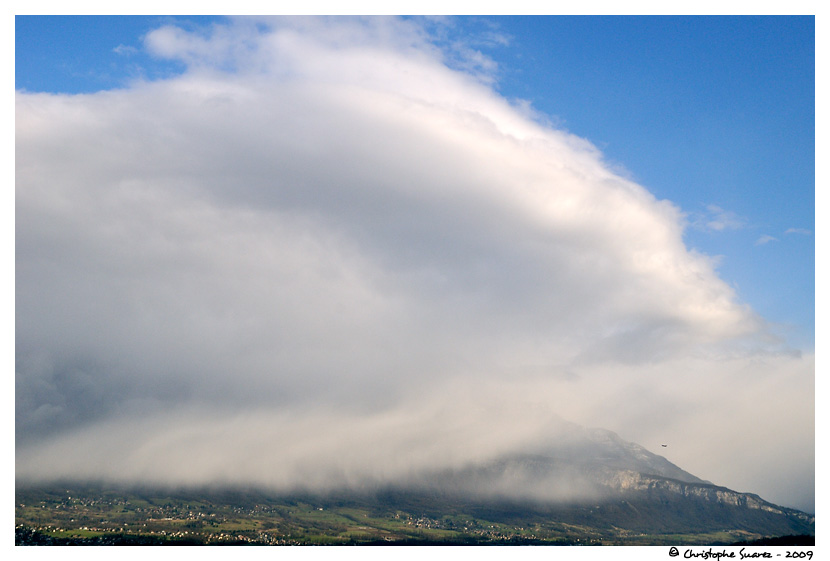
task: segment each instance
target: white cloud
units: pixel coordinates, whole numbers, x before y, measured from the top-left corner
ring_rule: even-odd
[[[715,273],[712,260],[683,246],[681,211],[607,168],[592,144],[530,120],[476,78],[448,68],[417,23],[390,19],[265,19],[267,30],[245,18],[200,35],[167,26],[147,36],[151,52],[187,62],[184,76],[116,91],[74,96],[16,94],[16,303],[18,475],[96,474],[153,479],[221,479],[234,472],[255,482],[294,481],[310,462],[359,477],[395,477],[418,466],[478,459],[523,446],[544,432],[551,414],[616,430],[634,440],[654,434],[654,426],[670,426],[689,437],[681,458],[720,457],[719,425],[699,422],[724,407],[746,446],[754,446],[778,461],[777,444],[799,451],[791,461],[774,464],[776,477],[813,452],[803,403],[812,399],[810,360],[784,356],[759,319]],[[727,484],[749,463],[731,453],[728,467],[702,461],[700,476]],[[259,434],[283,444],[288,464],[259,444]],[[773,407],[791,432],[774,433],[763,422]],[[185,469],[179,461],[190,452],[200,454],[199,470]],[[753,460],[754,482],[773,477]],[[763,394],[760,387],[790,390]]]
[[[136,47],[128,45],[120,44],[112,50],[116,53],[116,54],[130,56],[138,53],[140,51]]]
[[[716,205],[711,204],[706,206],[706,212],[698,215],[693,219],[693,224],[700,229],[720,232],[726,230],[738,230],[746,227],[746,219],[731,211],[726,210]]]
[[[775,241],[779,241],[778,239],[770,235],[764,235],[760,236],[758,240],[756,240],[755,245],[764,245],[770,242]]]
[[[812,235],[812,231],[807,229],[801,228],[790,228],[785,231],[785,234],[795,234],[808,235],[806,236]]]

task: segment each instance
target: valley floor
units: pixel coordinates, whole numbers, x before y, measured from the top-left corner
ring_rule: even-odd
[[[280,497],[256,492],[230,491],[170,492],[129,490],[65,487],[17,489],[16,496],[16,545],[233,545],[250,544],[275,545],[416,545],[420,544],[501,545],[723,545],[774,537],[760,532],[733,528],[651,532],[614,526],[602,508],[579,507],[580,517],[563,510],[553,512],[538,505],[475,503],[399,492],[357,496],[329,496],[299,495]]]

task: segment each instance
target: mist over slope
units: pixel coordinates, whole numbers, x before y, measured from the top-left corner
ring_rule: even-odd
[[[612,170],[590,142],[541,123],[524,105],[501,98],[468,49],[439,48],[423,22],[393,18],[238,18],[199,32],[166,25],[145,36],[147,51],[184,64],[182,75],[81,96],[16,92],[16,476],[22,481],[74,478],[181,485],[249,483],[282,490],[301,485],[317,489],[411,480],[427,470],[457,469],[536,449],[561,437],[559,418],[612,429],[651,448],[668,441],[672,461],[708,480],[809,509],[814,496],[814,358],[786,347],[718,275],[714,258],[689,250],[683,242],[684,211]],[[457,70],[465,52],[475,72]]]
[[[634,443],[626,442],[611,431],[561,423],[557,441],[534,454],[518,453],[454,468],[427,468],[400,480],[365,479],[331,487],[310,487],[301,483],[291,488],[257,486],[243,480],[222,485],[159,486],[145,483],[64,481],[18,485],[16,492],[16,525],[18,530],[69,527],[104,532],[104,544],[120,538],[108,533],[128,525],[134,529],[121,541],[156,540],[177,536],[195,543],[224,543],[231,540],[268,544],[452,543],[457,544],[539,544],[580,545],[603,544],[656,545],[729,544],[740,540],[815,535],[815,516],[771,503],[754,494],[741,493],[704,481]],[[32,543],[38,536],[27,538],[21,533],[21,542]]]

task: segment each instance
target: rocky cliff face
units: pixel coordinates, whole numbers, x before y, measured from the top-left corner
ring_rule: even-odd
[[[814,524],[814,516],[803,512],[772,504],[754,494],[742,493],[707,483],[692,483],[660,477],[629,470],[603,469],[605,470],[594,470],[594,477],[597,482],[611,490],[623,493],[640,493],[647,496],[667,493],[687,498],[740,508],[753,509],[776,515],[793,517],[808,524]]]

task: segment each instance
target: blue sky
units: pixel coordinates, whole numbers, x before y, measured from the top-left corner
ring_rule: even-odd
[[[665,456],[696,476],[795,508],[814,509],[815,424],[814,285],[815,264],[814,27],[813,17],[578,17],[338,18],[78,17],[16,17],[16,354],[16,473],[38,478],[79,476],[207,485],[232,474],[241,484],[330,484],[337,470],[360,481],[532,450],[547,438],[554,415],[581,425],[606,428]],[[233,428],[253,422],[265,431],[248,436]],[[197,452],[204,467],[197,475],[185,467]],[[260,445],[266,437],[288,459]]]
[[[457,18],[447,42],[463,38],[498,63],[495,88],[507,98],[526,100],[558,126],[597,145],[610,163],[620,166],[657,197],[672,201],[688,214],[687,243],[692,248],[722,258],[719,269],[723,279],[732,284],[740,296],[765,318],[781,325],[779,332],[798,348],[811,349],[814,341],[815,90],[814,17],[757,17],[748,16],[688,17],[509,16]],[[142,36],[153,28],[172,23],[192,29],[224,19],[207,16],[172,17],[20,16],[16,18],[16,88],[34,92],[86,93],[122,87],[134,79],[160,79],[183,71],[184,65],[151,56],[143,49]]]

